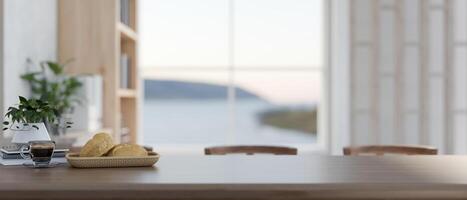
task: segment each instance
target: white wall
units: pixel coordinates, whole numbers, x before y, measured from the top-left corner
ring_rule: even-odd
[[[18,95],[29,96],[29,88],[26,82],[21,80],[19,76],[24,73],[30,68],[38,68],[37,62],[45,60],[55,60],[57,57],[57,0],[0,0],[0,76],[0,118],[3,119],[5,111],[8,107],[17,103]],[[9,139],[2,139],[0,142],[0,147],[7,147],[9,143]],[[28,66],[26,59],[29,58],[36,63],[34,66]],[[2,134],[0,137],[10,137],[12,134]]]
[[[344,101],[335,95],[332,100],[340,102],[333,104],[333,119],[339,115],[349,115],[349,127],[339,128],[341,117],[333,128],[344,129],[334,135],[333,140],[344,141],[333,145],[334,154],[344,145],[381,144],[418,144],[435,146],[443,153],[467,154],[467,13],[467,2],[463,0],[448,1],[444,0],[406,0],[402,1],[388,0],[352,0],[346,5],[342,2],[337,9],[346,9],[350,12],[339,22],[343,27],[337,26],[334,34],[343,34],[348,36],[347,40],[341,35],[335,37],[333,49],[348,49],[349,62],[346,66],[347,58],[337,55],[334,61],[344,63],[334,68],[333,77],[340,77],[345,81],[348,74],[349,87],[333,87],[333,93],[344,96]],[[350,24],[348,33],[337,29],[344,29],[346,24]],[[345,99],[347,91],[350,98]],[[334,78],[333,84],[339,81]]]
[[[2,0],[0,0],[0,117],[4,115],[2,107],[3,108],[4,106],[3,101],[4,91],[3,87],[4,83],[3,74],[4,69],[3,68],[3,55],[4,57],[3,50],[3,34],[4,10],[4,1]],[[2,133],[2,129],[0,129],[0,133]]]
[[[56,60],[57,56],[57,0],[3,0],[2,18],[3,20],[3,63],[3,72],[1,88],[3,89],[2,98],[3,96],[3,110],[17,102],[18,95],[29,96],[29,88],[26,82],[22,81],[19,77],[23,73],[27,72],[28,68],[38,67],[37,62],[45,60]],[[29,67],[26,61],[28,57],[36,64]]]

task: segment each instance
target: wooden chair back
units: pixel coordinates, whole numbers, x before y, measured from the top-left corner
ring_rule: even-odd
[[[298,149],[289,147],[273,146],[247,146],[240,145],[236,146],[221,146],[209,147],[205,148],[205,155],[216,155],[237,154],[245,154],[249,155],[258,154],[264,154],[285,155],[297,155],[297,150]]]
[[[389,145],[367,145],[369,146],[365,146],[345,147],[343,150],[344,155],[361,155],[365,154],[376,155],[393,154],[408,155],[437,155],[438,150],[436,148],[427,146],[409,146]]]

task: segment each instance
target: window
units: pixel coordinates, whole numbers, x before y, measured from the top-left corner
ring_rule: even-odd
[[[143,141],[148,144],[163,145],[183,144],[190,145],[252,144],[288,145],[293,146],[316,144],[318,118],[317,113],[323,83],[324,6],[322,0],[143,0],[140,5],[140,62],[145,83],[145,100],[143,112]]]

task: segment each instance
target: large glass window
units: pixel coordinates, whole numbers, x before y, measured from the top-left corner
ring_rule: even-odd
[[[323,58],[324,30],[323,25],[324,9],[323,0],[142,0],[140,6],[139,26],[140,38],[140,63],[145,84],[145,99],[143,113],[143,142],[157,146],[188,144],[192,145],[251,144],[267,144],[297,146],[317,143],[318,110],[321,99],[323,75]]]

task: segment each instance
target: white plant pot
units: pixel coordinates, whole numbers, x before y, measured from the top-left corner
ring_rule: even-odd
[[[16,123],[18,124],[13,124],[10,128],[11,132],[14,134],[11,142],[15,144],[26,144],[30,141],[38,141],[36,140],[50,141],[51,139],[47,130],[44,124],[45,123]]]

